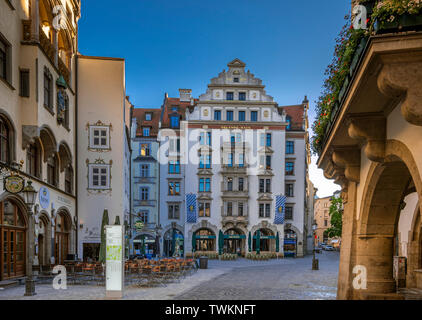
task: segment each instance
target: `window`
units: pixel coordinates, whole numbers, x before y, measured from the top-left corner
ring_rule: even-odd
[[[233,80],[234,83],[239,83],[239,78],[238,77],[234,77]]]
[[[180,182],[176,182],[172,181],[174,182],[169,182],[169,195],[173,196],[180,195]]]
[[[272,156],[268,155],[266,157],[266,168],[267,170],[271,170],[271,157]]]
[[[286,154],[294,154],[294,141],[286,141]]]
[[[180,160],[172,160],[174,161],[169,161],[169,174],[180,174]]]
[[[168,207],[168,219],[179,219],[180,215],[180,208],[179,204],[169,204]]]
[[[244,167],[244,154],[239,154],[239,166],[240,168]]]
[[[244,191],[244,178],[238,178],[238,191]]]
[[[109,149],[109,127],[90,126],[90,147],[96,149]]]
[[[65,192],[70,193],[74,192],[73,191],[73,170],[71,166],[68,166],[65,170]]]
[[[11,82],[9,69],[10,65],[10,45],[4,40],[0,38],[0,78],[4,79],[5,80],[9,83]]]
[[[211,179],[209,178],[200,178],[199,181],[199,192],[211,192]]]
[[[140,153],[141,156],[150,156],[150,145],[148,144],[141,144]]]
[[[149,189],[146,187],[141,187],[140,190],[140,199],[141,201],[145,201],[149,200]]]
[[[199,137],[199,141],[200,145],[206,145],[211,146],[211,132],[201,132]]]
[[[244,206],[243,202],[239,202],[238,205],[238,216],[243,216],[244,214]]]
[[[267,133],[266,136],[266,145],[267,147],[271,147],[272,143],[272,137],[271,133]]]
[[[229,153],[228,156],[228,167],[233,167],[233,161],[234,155],[233,153]]]
[[[20,96],[23,97],[29,97],[30,95],[29,80],[30,82],[29,74],[29,70],[20,70]]]
[[[292,183],[287,183],[285,186],[286,192],[286,196],[289,197],[294,197],[294,184]]]
[[[260,218],[264,218],[265,216],[265,205],[263,204],[259,204],[259,216]]]
[[[270,193],[271,191],[271,179],[260,179],[259,182],[259,192],[262,193]]]
[[[39,171],[40,165],[40,149],[39,149],[37,144],[35,143],[31,145],[30,145],[27,150],[26,159],[27,172],[28,174],[36,177],[40,177],[40,169]]]
[[[293,207],[289,206],[286,206],[285,209],[285,219],[288,220],[293,220]]]
[[[143,127],[143,136],[148,137],[150,136],[150,129],[149,127],[145,127],[144,129]]]
[[[149,212],[147,211],[141,211],[139,214],[139,220],[143,222],[145,224],[147,224],[149,221]]]
[[[266,134],[262,133],[260,135],[260,147],[264,147],[265,145],[265,135]]]
[[[152,114],[150,113],[146,113],[145,116],[145,121],[151,121],[152,119]]]
[[[286,117],[286,121],[288,124],[286,128],[286,130],[291,130],[291,118],[292,117],[288,116]]]
[[[211,155],[209,154],[201,154],[199,158],[199,168],[202,169],[207,168],[205,169],[210,169],[211,167]]]
[[[208,202],[199,202],[199,217],[210,217],[210,203]]]
[[[52,111],[53,107],[53,83],[52,76],[48,69],[46,68],[45,67],[44,74],[44,106]]]
[[[53,155],[47,159],[47,183],[56,186],[58,185],[58,165],[57,156],[55,155]]]
[[[245,101],[246,99],[246,93],[244,92],[240,92],[239,95],[239,100],[241,101]]]
[[[271,204],[265,204],[265,216],[266,218],[270,218],[271,214]]]
[[[226,121],[233,121],[233,111],[227,111],[226,114]]]
[[[110,179],[110,166],[108,165],[91,164],[89,167],[90,178],[89,185],[89,189],[109,189]]]
[[[251,111],[251,121],[256,122],[258,121],[258,112],[256,111]]]
[[[234,100],[234,93],[232,92],[227,92],[226,95],[226,100]]]
[[[324,222],[324,226],[327,227],[328,225],[328,220],[325,219]]]
[[[288,161],[287,163],[286,161],[286,175],[294,175],[294,162],[292,162]]]
[[[171,128],[179,128],[179,127],[180,123],[179,125],[180,120],[179,116],[171,116]]]
[[[228,216],[232,216],[233,214],[233,207],[232,202],[227,202],[227,208],[226,215]]]
[[[172,112],[178,112],[179,109],[178,106],[172,106],[171,108]]]
[[[238,117],[239,115],[239,121],[246,121],[245,111],[239,111]]]
[[[227,177],[227,191],[233,191],[233,178],[229,177],[228,179]]]
[[[149,177],[149,166],[148,164],[144,164],[142,165],[141,166],[141,171],[140,169],[141,174],[141,178],[142,177],[144,178]]]
[[[169,138],[169,151],[173,153],[181,152],[180,151],[180,139],[176,137],[177,138],[173,137]]]
[[[221,110],[215,110],[214,113],[214,120],[221,120]]]
[[[9,128],[5,121],[1,118],[0,119],[0,161],[8,163],[11,161],[10,156],[10,133]]]

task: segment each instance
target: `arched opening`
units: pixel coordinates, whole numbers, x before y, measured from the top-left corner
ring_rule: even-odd
[[[140,255],[140,254],[145,255],[146,255],[148,259],[154,257],[157,251],[156,244],[156,239],[154,236],[147,234],[143,234],[136,236],[133,241],[135,252],[135,254]]]
[[[71,223],[70,219],[67,214],[67,213],[63,211],[59,211],[56,217],[55,230],[55,264],[64,264],[64,260],[66,260],[69,252],[70,241]]]
[[[47,183],[57,187],[59,184],[59,170],[58,165],[59,167],[57,154],[53,154],[52,156],[47,159]]]
[[[369,187],[363,198],[361,220],[359,227],[356,249],[356,264],[366,268],[367,274],[367,293],[382,294],[395,293],[397,287],[396,282],[398,273],[393,272],[394,259],[396,255],[396,264],[400,262],[399,255],[404,253],[400,241],[404,233],[411,230],[403,230],[403,220],[405,220],[405,198],[415,191],[415,184],[411,174],[405,163],[396,156],[387,156],[385,163],[376,165],[367,183]]]
[[[285,234],[284,239],[284,256],[287,257],[296,257],[297,253],[297,235],[295,231],[290,229],[286,229],[284,233]]]
[[[73,192],[73,170],[72,166],[69,165],[65,170],[65,192],[72,194]]]
[[[7,200],[0,202],[0,252],[0,263],[1,265],[0,280],[4,280],[24,276],[26,273],[25,267],[26,263],[26,234],[27,226],[23,211],[21,209],[14,200]]]
[[[40,131],[39,135],[41,143],[43,147],[44,153],[43,155],[45,163],[57,150],[57,143],[53,133],[52,132],[48,127],[44,126]]]
[[[0,115],[0,161],[6,163],[10,163],[14,160],[13,153],[14,147],[13,140],[14,142],[13,135],[14,133],[13,128],[10,123],[9,120],[4,117]]]
[[[261,252],[271,252],[275,251],[275,241],[276,237],[273,232],[270,229],[262,228],[260,230],[259,228],[260,234],[259,238],[260,243],[259,247]],[[252,246],[254,252],[257,250],[257,231],[256,231],[253,236]]]
[[[212,230],[204,228],[200,229],[195,232],[196,242],[196,246],[195,251],[216,251],[216,236],[215,234]]]
[[[182,232],[175,228],[168,230],[164,235],[164,252],[165,256],[171,257],[174,256],[184,256],[184,237]]]
[[[42,148],[40,143],[38,139],[36,139],[36,141],[30,145],[27,149],[26,156],[26,171],[28,174],[38,178],[41,178],[42,174],[42,169],[41,171],[42,165],[41,161],[42,157]]]
[[[50,261],[48,253],[48,244],[50,243],[49,239],[51,236],[48,231],[49,226],[49,222],[48,217],[44,214],[43,213],[40,217],[38,224],[38,252],[37,254],[40,267],[41,266],[45,266],[50,264]]]
[[[244,253],[245,246],[246,236],[241,230],[233,228],[228,230],[224,233],[224,252],[241,255]]]

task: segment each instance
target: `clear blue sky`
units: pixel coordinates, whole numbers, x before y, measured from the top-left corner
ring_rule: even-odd
[[[291,0],[138,0],[110,1],[82,0],[81,18],[79,24],[79,51],[86,55],[120,57],[126,59],[126,79],[127,93],[135,107],[160,107],[166,91],[173,97],[178,97],[178,88],[191,88],[195,97],[205,92],[210,79],[226,68],[227,63],[236,57],[245,62],[252,73],[262,79],[268,93],[281,105],[299,104],[306,93],[311,103],[310,117],[312,121],[314,102],[319,95],[324,77],[324,70],[331,60],[334,47],[334,40],[344,23],[344,17],[351,9],[351,0]]]

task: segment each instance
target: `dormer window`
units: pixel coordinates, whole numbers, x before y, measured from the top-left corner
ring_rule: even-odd
[[[150,113],[146,113],[145,118],[146,121],[151,121],[152,119],[152,114]]]
[[[172,116],[171,119],[171,128],[179,128],[179,116]]]
[[[178,112],[178,107],[176,106],[172,106],[171,108],[172,112]]]
[[[144,127],[143,130],[143,136],[145,137],[149,137],[150,135],[150,128],[148,127]]]
[[[234,83],[239,83],[239,78],[237,77],[236,76],[233,80]]]

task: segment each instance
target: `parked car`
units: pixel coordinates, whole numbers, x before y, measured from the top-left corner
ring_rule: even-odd
[[[327,251],[335,251],[334,247],[330,245],[326,245],[328,246],[325,246],[324,250]]]
[[[321,253],[322,249],[321,247],[315,247],[315,252],[317,253]]]

